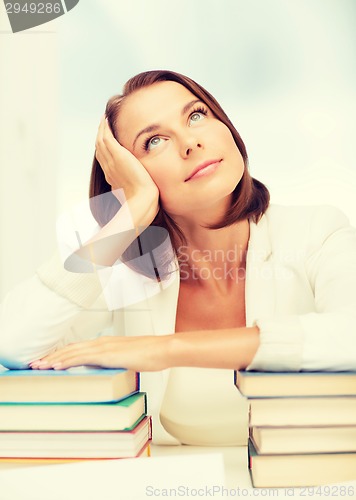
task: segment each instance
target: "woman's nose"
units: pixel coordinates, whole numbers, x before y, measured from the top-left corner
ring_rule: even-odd
[[[201,143],[196,137],[192,136],[189,136],[184,138],[184,140],[182,144],[182,153],[183,157],[186,157],[190,156],[194,149],[198,148],[202,148],[202,144]]]

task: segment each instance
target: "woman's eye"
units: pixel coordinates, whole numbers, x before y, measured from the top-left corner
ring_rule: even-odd
[[[161,144],[161,142],[163,139],[159,137],[154,137],[150,139],[149,139],[146,144],[146,148],[147,150],[151,150],[155,148],[156,147]]]
[[[200,121],[205,118],[205,114],[202,112],[195,112],[190,116],[190,120],[193,122],[197,122]]]

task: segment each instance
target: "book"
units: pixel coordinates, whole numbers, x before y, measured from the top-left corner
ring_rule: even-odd
[[[286,454],[309,453],[348,452],[356,452],[356,425],[352,426],[318,427],[253,427],[250,431],[250,437],[258,454]]]
[[[4,458],[14,457],[20,458],[123,458],[136,457],[152,438],[151,417],[146,416],[130,431],[97,431],[89,432],[85,431],[77,432],[26,432],[18,431],[0,432],[0,456]]]
[[[356,480],[356,453],[321,453],[299,454],[265,454],[261,455],[257,453],[252,441],[249,439],[248,447],[249,463],[249,468],[253,485],[254,487],[261,488],[274,487],[272,488],[287,487],[305,487]]]
[[[356,372],[265,372],[243,371],[235,371],[235,384],[241,393],[248,398],[262,397],[307,396],[329,396],[333,395],[344,396],[356,395]]]
[[[16,468],[36,466],[43,465],[50,465],[67,464],[79,462],[88,462],[110,460],[120,460],[128,457],[116,458],[118,457],[110,458],[34,458],[0,457],[0,470],[6,468]],[[150,439],[148,440],[141,450],[140,450],[136,456],[129,458],[150,457],[151,455]]]
[[[146,414],[146,394],[138,392],[119,401],[100,403],[83,403],[79,404],[71,403],[63,404],[53,403],[0,403],[0,431],[94,431],[129,430]]]
[[[44,403],[53,402],[72,402],[76,403],[83,402],[99,402],[119,400],[139,390],[139,374],[133,371],[124,369],[111,369],[84,367],[77,367],[64,370],[10,370],[0,371],[0,402],[22,403],[29,402],[40,402]]]
[[[254,487],[301,487],[316,486],[349,481],[356,479],[356,372],[242,372],[235,372],[235,385],[244,396],[248,398],[250,435],[248,443],[249,469]]]
[[[250,426],[324,426],[347,425],[356,425],[356,397],[349,396],[345,397],[332,396],[334,397],[302,397],[264,398],[249,399],[250,412],[249,417]]]

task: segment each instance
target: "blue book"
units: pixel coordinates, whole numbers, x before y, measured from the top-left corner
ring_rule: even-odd
[[[111,369],[84,367],[75,367],[64,370],[8,370],[0,371],[0,403],[81,403],[118,401],[139,390],[139,374],[133,371],[124,369]]]

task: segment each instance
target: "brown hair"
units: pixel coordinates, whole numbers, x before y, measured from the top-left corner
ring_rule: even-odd
[[[230,120],[214,97],[201,86],[191,79],[181,74],[172,71],[162,70],[155,70],[141,73],[131,78],[125,85],[122,94],[113,96],[107,103],[105,113],[114,136],[117,140],[117,130],[116,123],[123,100],[137,90],[162,81],[173,81],[182,85],[208,106],[217,119],[228,127],[243,158],[245,166],[242,178],[232,193],[232,202],[223,219],[208,229],[219,229],[248,218],[257,223],[268,207],[269,203],[269,192],[265,185],[250,176],[248,169],[248,158],[245,146],[239,134]],[[114,195],[102,197],[97,195],[110,192],[112,188],[107,182],[100,164],[94,156],[91,173],[89,193],[91,210],[96,220],[101,227],[107,224],[117,212],[121,205]],[[161,207],[151,225],[165,228],[168,232],[175,250],[179,249],[178,244],[186,243],[183,233],[173,219]],[[138,253],[129,247],[123,255],[126,261]],[[144,270],[140,270],[145,274]]]

